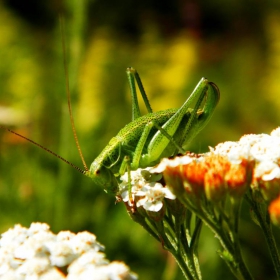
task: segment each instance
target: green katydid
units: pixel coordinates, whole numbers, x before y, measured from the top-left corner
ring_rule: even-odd
[[[153,166],[158,163],[164,157],[168,157],[173,156],[179,153],[184,153],[188,144],[209,121],[219,100],[219,91],[216,85],[204,78],[202,78],[190,96],[179,109],[170,109],[153,113],[138,73],[132,68],[128,68],[127,73],[131,91],[132,99],[132,121],[123,128],[119,132],[109,143],[91,165],[89,170],[84,173],[88,177],[92,178],[95,184],[99,185],[109,192],[118,193],[118,185],[117,176],[124,174],[126,171]],[[145,104],[149,114],[141,116],[139,108],[135,84],[135,79]],[[206,99],[203,109],[199,109],[204,99]],[[196,102],[192,110],[190,106],[195,100]]]
[[[210,119],[218,103],[220,94],[217,86],[213,83],[204,78],[201,79],[190,96],[179,109],[169,109],[157,112],[153,112],[138,73],[132,68],[128,68],[127,72],[132,98],[132,121],[119,131],[117,135],[111,139],[109,143],[92,163],[89,169],[87,168],[83,158],[77,138],[73,120],[69,94],[68,81],[66,81],[70,116],[75,139],[85,170],[82,170],[55,153],[35,142],[11,130],[6,128],[9,131],[25,139],[49,152],[69,164],[83,174],[89,177],[93,180],[95,185],[101,186],[107,192],[118,194],[118,177],[122,175],[127,171],[153,166],[160,162],[162,158],[176,155],[179,153],[184,153],[189,142],[203,129]],[[138,101],[135,83],[135,79],[149,114],[141,116]],[[205,103],[202,109],[199,108],[205,99]],[[66,79],[68,79],[68,74],[66,71]],[[191,108],[191,104],[195,105]]]

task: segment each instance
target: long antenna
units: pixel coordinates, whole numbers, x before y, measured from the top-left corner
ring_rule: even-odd
[[[69,82],[69,78],[67,66],[66,53],[65,41],[64,34],[64,24],[62,16],[60,16],[60,23],[62,38],[63,55],[66,84],[67,97],[68,101],[68,107],[70,116],[71,124],[76,144],[77,148],[78,148],[79,154],[84,166],[85,170],[83,170],[77,166],[67,160],[49,149],[30,139],[4,126],[0,125],[0,128],[5,130],[21,138],[26,140],[49,153],[53,155],[67,164],[71,166],[84,175],[88,174],[88,169],[83,156],[79,143],[75,127],[74,122],[72,111],[70,95]]]
[[[17,136],[22,138],[28,141],[42,149],[53,155],[66,163],[74,168],[81,173],[85,175],[87,171],[83,170],[67,160],[45,147],[30,139],[8,128],[1,125],[0,124],[0,128],[1,128],[16,135]]]
[[[74,121],[72,110],[71,101],[70,91],[69,82],[69,77],[67,64],[66,53],[65,34],[65,28],[64,21],[62,15],[59,16],[60,21],[61,35],[62,39],[63,55],[64,66],[65,76],[66,87],[68,104],[68,108],[70,117],[71,125],[75,141],[79,154],[86,172],[88,171],[88,168],[83,155],[81,149],[78,139],[75,126]]]

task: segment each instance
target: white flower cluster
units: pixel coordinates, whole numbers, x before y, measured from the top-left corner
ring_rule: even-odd
[[[189,155],[186,155],[182,156],[178,156],[172,159],[165,158],[161,160],[161,162],[156,166],[149,171],[152,173],[162,173],[166,168],[167,167],[176,167],[180,165],[186,165],[190,163],[195,160],[199,161],[202,160],[203,157],[196,158]]]
[[[170,192],[170,190],[163,186],[161,183],[157,182],[161,176],[150,173],[151,168],[141,169],[140,168],[135,171],[130,171],[130,180],[131,188],[130,190],[128,174],[127,172],[120,178],[122,182],[120,185],[120,193],[123,201],[128,203],[131,207],[136,200],[136,207],[142,207],[146,210],[156,212],[160,211],[163,206],[163,202],[164,198],[173,199],[177,198]]]
[[[188,164],[194,161],[198,162],[203,160],[207,157],[213,155],[220,155],[227,158],[232,164],[241,164],[243,160],[250,161],[255,163],[253,175],[256,180],[260,179],[264,181],[269,181],[275,179],[280,179],[280,126],[278,128],[272,131],[270,135],[266,134],[261,134],[257,135],[253,134],[245,135],[237,142],[232,142],[228,141],[223,143],[218,144],[215,148],[210,148],[210,152],[198,157],[189,154],[171,159],[164,158],[160,163],[160,164],[153,168],[139,169],[135,171],[131,171],[131,183],[132,187],[130,196],[129,197],[128,182],[128,177],[127,173],[121,177],[121,195],[124,202],[133,202],[138,195],[142,198],[137,201],[136,207],[143,206],[146,210],[155,211],[159,211],[162,206],[162,201],[164,197],[171,199],[176,199],[173,195],[154,178],[148,180],[143,176],[143,172],[151,174],[161,174],[168,167],[174,167]]]
[[[237,142],[228,142],[222,143],[213,148],[210,149],[212,153],[227,156],[231,163],[240,164],[242,160],[254,161],[256,165],[254,169],[254,177],[258,179],[259,178],[264,181],[268,181],[280,178],[280,166],[279,168],[280,160],[280,126],[278,128],[272,131],[270,135],[266,134],[261,134],[257,135],[253,134],[245,135]]]
[[[133,280],[138,278],[131,273],[126,265],[120,262],[109,262],[105,257],[105,253],[99,252],[105,248],[96,241],[96,236],[86,231],[75,234],[69,231],[60,231],[57,235],[50,231],[49,226],[44,223],[32,223],[29,229],[17,224],[11,229],[1,235],[0,244],[0,280],[60,280],[64,279],[75,280],[122,280],[120,279]]]

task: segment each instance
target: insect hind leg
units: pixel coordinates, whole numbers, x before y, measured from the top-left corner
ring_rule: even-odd
[[[153,125],[168,139],[169,139],[170,142],[175,146],[178,151],[179,152],[183,154],[184,152],[185,154],[185,150],[175,141],[171,135],[169,135],[167,131],[155,122],[153,122]]]
[[[132,101],[132,121],[140,117],[142,115],[141,114],[138,101],[136,88],[135,83],[135,79],[142,96],[142,98],[146,106],[148,113],[152,113],[153,111],[151,107],[147,96],[143,86],[142,82],[138,73],[134,68],[130,67],[126,71],[128,79],[131,93]]]

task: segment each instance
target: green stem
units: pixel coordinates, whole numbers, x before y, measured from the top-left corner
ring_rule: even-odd
[[[234,218],[232,227],[233,229],[232,237],[233,237],[234,248],[235,254],[239,267],[239,269],[241,273],[245,279],[249,279],[246,277],[250,277],[252,280],[252,277],[248,270],[248,269],[243,260],[240,244],[238,236],[239,226],[239,222],[241,206],[241,200],[238,199],[237,201],[233,199],[232,200],[232,211],[231,216],[235,217]]]
[[[169,251],[170,251],[177,261],[182,271],[185,276],[185,278],[187,274],[190,277],[190,274],[192,278],[187,278],[188,279],[194,279],[199,280],[200,270],[196,270],[198,269],[196,264],[194,261],[194,257],[193,253],[190,249],[185,235],[186,231],[184,226],[180,227],[180,231],[175,234],[176,229],[171,225],[169,220],[166,218],[164,218],[165,226],[165,234],[166,234],[169,241],[165,243],[165,244]],[[175,226],[174,223],[173,226]],[[184,265],[181,264],[184,263]]]
[[[184,259],[181,254],[181,251],[178,255],[175,251],[170,251],[176,260],[185,278],[189,280],[198,280],[198,278],[196,277],[194,272],[189,269]]]
[[[276,274],[278,279],[280,279],[280,261],[279,254],[275,240],[272,230],[270,222],[270,220],[269,223],[265,223],[265,225],[263,229],[266,241],[269,248],[270,253],[274,267]],[[269,215],[267,212],[267,220],[269,220]]]
[[[236,234],[233,234],[234,237],[232,241],[225,233],[220,221],[215,221],[214,216],[209,215],[203,208],[198,209],[194,207],[189,202],[184,196],[181,201],[184,205],[198,216],[215,234],[224,250],[228,255],[228,257],[223,257],[232,272],[236,277],[238,279],[244,279],[248,280],[253,279],[249,271],[246,266],[241,254],[241,252]],[[229,224],[229,228],[231,228],[230,226]],[[237,228],[239,227],[235,227],[235,229]]]
[[[265,211],[262,207],[262,204],[255,200],[253,195],[251,192],[251,197],[247,196],[247,200],[250,204],[255,214],[261,228],[264,234],[264,237],[268,246],[271,258],[272,258],[273,265],[278,279],[280,279],[280,259],[279,254],[273,233],[272,231],[270,218],[269,214],[267,210],[267,206],[265,204]]]

